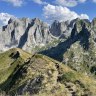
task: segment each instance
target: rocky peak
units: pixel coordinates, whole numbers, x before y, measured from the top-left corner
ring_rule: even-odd
[[[12,18],[10,18],[8,22],[9,25],[11,23],[15,20]]]
[[[92,24],[95,25],[96,23],[96,19],[95,17],[92,21]]]
[[[91,23],[91,27],[94,32],[96,32],[96,18],[94,18]]]
[[[52,24],[50,28],[50,31],[53,36],[60,37],[64,32],[67,28],[66,23],[64,22],[60,22],[56,20],[52,23]]]
[[[76,32],[77,34],[81,32],[83,32],[84,33],[86,28],[87,29],[88,29],[87,24],[81,20],[80,21],[76,21],[76,23],[74,25],[72,32]]]
[[[0,44],[3,48],[1,49],[5,48],[9,48],[8,49],[12,47],[12,48],[16,47],[23,48],[23,49],[29,51],[27,50],[31,50],[36,47],[39,46],[41,47],[42,45],[45,46],[47,46],[45,45],[51,43],[56,40],[62,40],[60,39],[66,40],[72,36],[73,36],[73,37],[81,32],[85,32],[87,30],[89,32],[90,32],[94,39],[95,41],[96,36],[94,28],[95,28],[95,19],[94,19],[91,24],[89,20],[82,20],[78,18],[69,22],[69,21],[64,22],[60,22],[56,20],[49,26],[48,24],[37,18],[32,19],[28,18],[24,18],[18,19],[20,18],[16,19],[18,18],[15,19],[11,18],[10,19],[8,23],[8,25],[4,26],[0,29]],[[84,34],[83,38],[85,36]]]
[[[35,18],[33,19],[34,23],[38,23],[42,22],[39,18]]]
[[[90,22],[87,20],[77,19],[75,25],[76,23],[77,30],[78,32],[81,31],[84,26],[85,26],[88,30],[90,26]]]
[[[53,33],[51,34],[57,37],[60,36],[61,32],[60,31],[60,25],[59,21],[55,20],[52,24],[50,28],[50,32]]]
[[[48,24],[44,22],[38,18],[34,18],[33,20],[32,18],[33,25],[34,25],[38,26],[42,28],[46,28],[49,29],[49,28]]]
[[[39,19],[38,18],[32,19],[27,18],[15,19],[10,18],[9,23],[8,21],[8,25],[4,26],[3,25],[3,30],[1,31],[0,38],[2,47],[7,49],[16,47],[23,48],[23,49],[29,51],[27,50],[32,50],[32,48],[36,47],[34,46],[39,46],[47,44],[45,43],[48,42],[52,42],[48,39],[51,39],[51,36],[49,36],[49,28],[48,24],[45,23]]]

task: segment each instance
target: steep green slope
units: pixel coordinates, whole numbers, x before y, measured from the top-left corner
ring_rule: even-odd
[[[19,49],[12,49],[0,55],[0,62],[2,61],[1,65],[0,65],[2,69],[1,69],[0,73],[2,77],[0,80],[0,89],[7,92],[8,94],[12,95],[16,94],[20,95],[24,95],[29,96],[27,95],[38,96],[76,96],[96,96],[96,82],[94,79],[80,73],[78,73],[67,66],[46,56],[38,54],[36,54],[32,56],[29,54]],[[17,56],[18,54],[16,53],[19,53],[19,57]],[[5,61],[4,59],[5,57]]]
[[[10,76],[12,73],[13,75],[17,67],[18,70],[19,68],[19,67],[23,65],[26,60],[32,56],[28,53],[26,52],[25,52],[18,48],[14,49],[12,49],[4,53],[1,53],[0,56],[0,84],[1,84],[7,80]],[[9,83],[11,79],[7,82]]]

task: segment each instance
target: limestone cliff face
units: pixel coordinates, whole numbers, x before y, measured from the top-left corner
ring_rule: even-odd
[[[38,45],[43,46],[47,43],[50,42],[51,37],[49,32],[49,28],[47,24],[36,18],[35,19],[23,18],[21,19],[16,19],[14,20],[10,19],[8,23],[8,25],[2,27],[2,31],[0,33],[0,42],[1,48],[0,48],[1,50],[5,50],[13,47],[18,47],[28,51],[29,50],[30,50],[36,46]]]
[[[54,41],[62,39],[66,40],[71,34],[71,30],[72,31],[75,20],[70,22],[68,21],[64,22],[60,22],[55,20],[52,25],[48,26],[48,24],[42,21],[37,18],[33,19],[26,18],[22,18],[20,19],[16,18],[12,19],[12,18],[8,21],[8,25],[4,26],[0,28],[0,50],[3,51],[7,50],[11,48],[18,47],[31,52],[31,50],[35,49],[37,45],[38,46],[41,47],[53,42]],[[51,45],[53,45],[52,43]]]
[[[16,18],[12,19],[12,18],[8,21],[8,25],[4,26],[1,28],[0,29],[0,47],[1,45],[0,50],[3,51],[4,51],[11,48],[18,47],[31,52],[31,50],[36,49],[36,46],[39,46],[39,48],[53,42],[55,40],[63,39],[67,39],[71,34],[72,29],[75,21],[73,22],[60,22],[55,20],[52,25],[48,26],[48,25],[49,24],[45,23],[37,18],[33,19],[26,18],[18,19]],[[52,43],[51,45],[53,45]]]
[[[63,38],[63,41],[69,41],[64,46],[69,44],[69,46],[72,42],[76,41],[76,37],[77,39],[80,37],[77,37],[82,35],[82,38],[89,38],[90,33],[91,35],[91,39],[92,37],[95,42],[96,40],[96,27],[95,29],[96,23],[95,24],[96,20],[95,18],[90,24],[90,21],[86,20],[84,20],[76,19],[69,22],[69,21],[64,22],[60,22],[55,20],[50,26],[46,23],[42,21],[37,18],[33,19],[25,18],[19,19],[15,18],[17,19],[11,19],[8,21],[8,25],[4,26],[1,28],[0,29],[0,51],[3,51],[12,48],[16,47],[21,48],[25,50],[30,52],[39,47],[40,48],[47,46],[49,43],[49,47],[48,48],[53,46],[54,44],[54,40],[57,44],[61,42],[57,42],[57,41],[61,41]],[[70,36],[72,39],[73,40],[69,40]],[[84,41],[84,39],[81,40]]]
[[[74,24],[72,22],[72,26],[71,24],[70,26],[71,22],[68,21],[64,22],[60,22],[56,20],[52,23],[52,24],[49,29],[51,34],[56,37],[64,39],[68,38],[70,35]]]

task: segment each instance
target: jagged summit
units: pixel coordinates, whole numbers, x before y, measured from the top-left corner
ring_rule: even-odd
[[[50,40],[49,40],[51,37],[48,30],[48,25],[40,20],[36,18],[35,19],[21,18],[23,19],[18,19],[14,20],[10,19],[9,22],[10,22],[7,26],[3,26],[3,30],[0,33],[0,41],[1,49],[2,51],[7,49],[16,47],[23,48],[23,49],[29,51],[27,50],[31,51],[35,46],[39,46],[40,44],[40,46],[46,44],[46,42],[50,42]]]
[[[85,25],[88,30],[92,35],[95,41],[96,36],[95,33],[95,18],[91,23],[89,20],[81,19],[78,18],[69,22],[68,21],[64,22],[60,22],[56,20],[49,26],[49,25],[38,18],[31,19],[29,18],[23,18],[17,19],[19,18],[13,19],[11,18],[8,23],[8,25],[4,26],[0,29],[0,46],[1,46],[0,50],[3,51],[7,50],[11,48],[21,48],[25,50],[30,52],[37,48],[38,49],[44,47],[48,46],[47,45],[51,47],[49,44],[53,45],[56,44],[54,42],[56,42],[57,45],[57,42],[63,40],[67,40],[71,35],[74,28],[74,24],[76,27],[77,33],[78,33],[82,30],[83,26],[84,23]],[[53,43],[54,43],[54,44],[51,44]]]
[[[12,18],[10,18],[8,22],[9,25],[11,23],[15,20]]]

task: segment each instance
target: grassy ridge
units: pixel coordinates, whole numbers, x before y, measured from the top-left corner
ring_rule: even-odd
[[[0,68],[0,89],[9,93],[10,94],[14,94],[23,95],[27,94],[27,96],[31,94],[33,96],[70,96],[74,94],[76,96],[96,96],[96,81],[92,78],[88,77],[88,76],[83,74],[79,72],[77,72],[68,67],[68,66],[61,63],[46,56],[40,54],[30,55],[30,54],[25,52],[20,49],[12,49],[4,53],[0,54],[0,66],[3,66],[1,67]],[[17,57],[17,52],[19,52],[19,54]],[[16,56],[15,57],[15,58],[12,57]],[[4,59],[5,57],[5,61]]]

